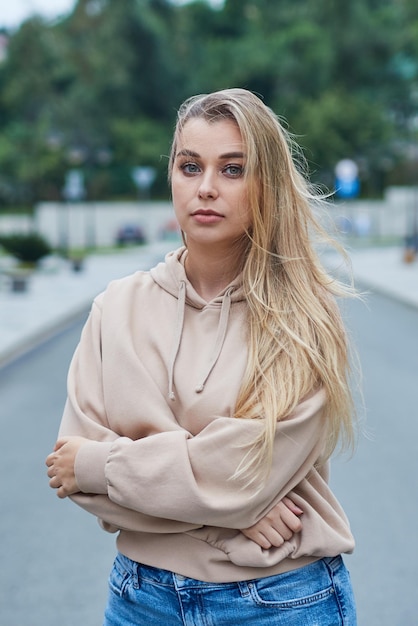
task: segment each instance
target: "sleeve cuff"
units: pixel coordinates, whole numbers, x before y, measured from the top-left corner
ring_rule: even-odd
[[[75,475],[76,481],[81,492],[95,494],[107,494],[107,483],[105,475],[105,467],[113,442],[102,442],[90,441],[83,444],[80,448],[76,456],[75,463]]]

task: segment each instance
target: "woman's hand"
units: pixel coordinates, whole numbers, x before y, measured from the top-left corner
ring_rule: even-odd
[[[269,549],[272,547],[279,547],[296,533],[302,531],[302,523],[299,517],[303,512],[290,498],[284,497],[281,501],[272,508],[269,513],[254,525],[241,531],[245,536],[259,545],[262,549]]]
[[[80,491],[76,481],[74,468],[76,455],[79,449],[87,439],[78,436],[62,437],[57,441],[54,447],[54,451],[46,457],[46,464],[48,468],[47,474],[50,479],[49,484],[51,488],[57,489],[57,493],[58,497],[63,498]]]

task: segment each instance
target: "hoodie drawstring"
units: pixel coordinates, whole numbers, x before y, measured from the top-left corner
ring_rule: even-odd
[[[201,383],[195,388],[195,392],[198,393],[202,392],[207,381],[220,355],[225,338],[227,329],[231,302],[231,294],[234,288],[229,288],[225,293],[222,301],[222,305],[216,339],[210,363],[207,372],[203,377]]]
[[[169,385],[168,394],[170,400],[175,400],[175,395],[173,390],[174,372],[174,368],[181,341],[183,329],[184,316],[186,296],[186,282],[181,280],[179,288],[177,310],[177,314],[174,332],[173,345],[168,373],[169,379]]]
[[[195,389],[196,394],[202,392],[207,381],[220,356],[227,330],[231,303],[231,294],[235,288],[230,287],[225,293],[223,298],[216,339],[213,351],[207,371],[202,377],[200,384]],[[186,283],[181,280],[179,288],[177,314],[174,333],[173,346],[168,374],[169,376],[169,399],[175,400],[175,395],[173,390],[174,382],[174,369],[177,356],[179,351],[183,329],[185,305],[186,299]]]

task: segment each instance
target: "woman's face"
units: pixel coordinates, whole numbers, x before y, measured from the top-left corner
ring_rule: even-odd
[[[177,150],[174,159],[171,179],[173,204],[180,227],[186,234],[188,244],[196,243],[222,247],[229,246],[240,240],[251,225],[251,216],[246,195],[246,184],[244,174],[246,155],[240,132],[237,125],[231,120],[221,120],[210,123],[202,118],[191,118],[185,125],[178,139]]]

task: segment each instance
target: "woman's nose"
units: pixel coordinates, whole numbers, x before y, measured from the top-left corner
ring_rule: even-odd
[[[216,173],[208,171],[203,174],[198,191],[199,198],[205,199],[206,198],[212,199],[218,197],[218,191],[216,181]]]

